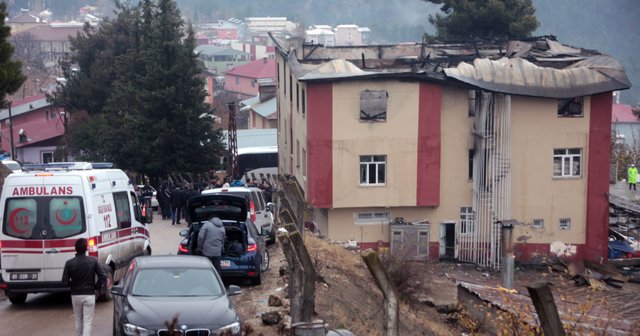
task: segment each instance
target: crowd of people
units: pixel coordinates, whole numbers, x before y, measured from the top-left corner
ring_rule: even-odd
[[[226,176],[221,179],[216,176],[208,183],[205,181],[194,183],[189,183],[182,185],[174,184],[169,181],[162,182],[156,195],[159,207],[159,211],[163,219],[172,219],[172,225],[180,224],[185,215],[187,199],[199,194],[206,189],[225,188],[237,186],[246,187],[254,187],[263,190],[267,203],[272,201],[274,188],[266,178],[262,177],[260,183],[257,178],[251,179],[247,178],[244,183],[239,177],[230,181]],[[147,204],[147,196],[144,186],[139,194],[142,203],[146,204],[150,206],[150,198]]]

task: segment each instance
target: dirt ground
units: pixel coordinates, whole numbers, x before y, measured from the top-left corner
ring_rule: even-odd
[[[357,335],[383,335],[383,298],[358,252],[348,250],[339,245],[334,245],[311,236],[306,238],[306,244],[315,263],[320,280],[316,288],[316,318],[326,321],[329,330],[334,329],[346,329]],[[286,268],[287,264],[278,243],[269,248],[271,260],[269,269],[260,286],[243,286],[243,293],[236,297],[234,302],[245,324],[245,334],[254,335],[285,335],[287,329],[284,325],[288,315],[278,325],[267,326],[262,323],[261,315],[266,312],[279,312],[283,317],[288,314],[288,302],[286,285],[287,277],[278,271],[282,268]],[[411,304],[403,303],[400,309],[401,322],[400,335],[459,335],[464,331],[448,322],[446,315],[438,312],[435,307],[428,305],[435,300],[449,305],[455,301],[455,287],[451,281],[445,279],[449,284],[446,290],[425,290],[415,294],[415,298],[422,301]],[[270,295],[276,295],[284,301],[284,307],[272,307],[268,305]],[[430,271],[437,278],[443,277],[435,271]],[[434,298],[432,292],[440,292]],[[431,275],[422,279],[430,279]]]

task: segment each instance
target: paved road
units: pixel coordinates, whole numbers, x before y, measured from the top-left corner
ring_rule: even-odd
[[[68,335],[74,335],[74,318],[69,294],[30,294],[25,305],[14,306],[3,296],[0,300],[0,335],[29,335],[33,336]],[[153,254],[175,254],[180,240],[178,232],[183,229],[187,229],[184,220],[180,226],[172,226],[170,221],[165,221],[156,213],[155,223],[149,224],[151,234]],[[93,335],[97,336],[112,335],[112,325],[113,307],[111,302],[96,304],[96,313],[93,325]]]

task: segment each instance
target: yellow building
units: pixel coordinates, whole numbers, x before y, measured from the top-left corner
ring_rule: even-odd
[[[290,45],[274,37],[277,47],[277,93],[279,172],[296,176],[302,185],[308,202],[313,208],[313,220],[321,234],[338,241],[356,241],[362,248],[386,245],[395,239],[400,241],[417,240],[421,253],[428,258],[450,257],[490,266],[498,266],[500,258],[500,221],[515,219],[514,235],[516,258],[534,260],[551,255],[596,259],[607,258],[608,224],[608,190],[611,125],[612,91],[629,88],[630,84],[621,65],[611,57],[592,51],[566,47],[553,40],[521,41],[474,45],[408,45],[337,47]],[[402,230],[402,223],[421,223],[417,231]]]

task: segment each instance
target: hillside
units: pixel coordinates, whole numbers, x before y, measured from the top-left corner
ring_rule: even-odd
[[[320,279],[316,288],[316,318],[324,320],[330,329],[348,329],[356,335],[383,335],[383,298],[372,277],[357,252],[347,250],[340,246],[331,244],[324,240],[309,235],[305,237],[307,247],[316,264],[316,268]],[[256,287],[243,287],[243,293],[234,302],[245,323],[250,325],[251,335],[270,335],[281,334],[282,325],[264,326],[260,317],[263,312],[279,312],[283,315],[288,314],[288,301],[286,293],[287,276],[279,274],[280,268],[286,268],[286,261],[278,243],[269,248],[271,256],[270,270],[263,280],[263,284]],[[400,335],[460,335],[464,330],[447,322],[446,316],[437,312],[435,308],[419,303],[410,304],[402,303],[400,310]],[[286,304],[282,307],[268,307],[269,295],[279,296]],[[444,289],[448,297],[454,294]]]

